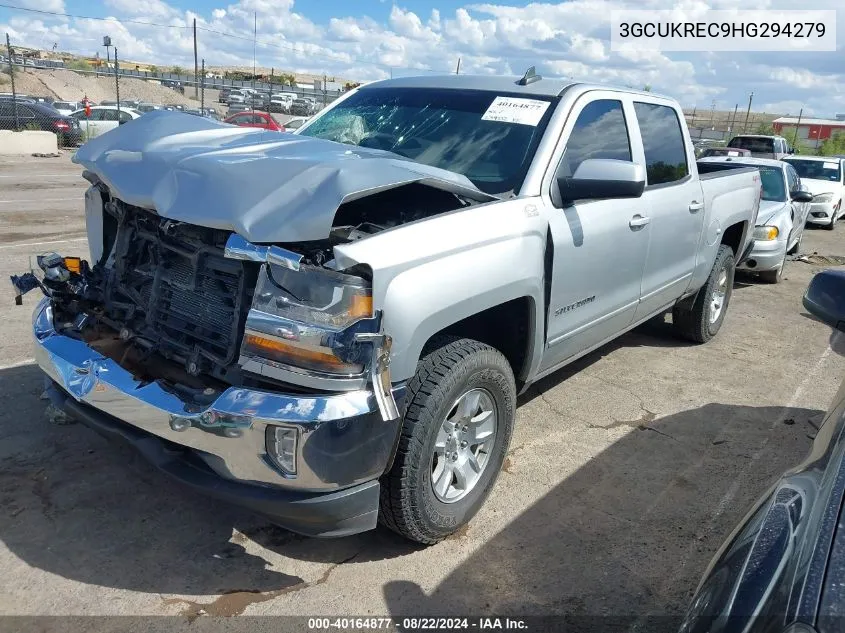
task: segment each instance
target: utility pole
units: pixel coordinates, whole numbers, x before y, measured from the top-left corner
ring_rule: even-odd
[[[738,108],[738,102],[735,106],[735,109],[732,116],[728,131],[733,132],[734,127],[736,120],[736,116]]]
[[[15,130],[19,129],[18,109],[15,85],[15,72],[12,61],[13,52],[10,45],[10,40],[8,32],[6,34],[6,40],[7,58],[11,83],[11,87],[13,98],[13,106],[14,114]]]
[[[204,95],[205,63],[204,58],[202,61],[202,69],[200,81],[202,82],[201,87],[200,95],[201,105],[201,111],[204,115]]]
[[[802,107],[799,112],[798,120],[794,131],[792,144],[793,150],[797,144],[797,140],[798,132],[800,127],[803,111]]]
[[[749,98],[744,127],[743,129],[743,133],[747,133],[748,121],[749,119],[751,106],[754,94],[755,93],[751,92]]]
[[[711,115],[710,124],[711,130],[712,130],[714,126],[714,122],[715,112],[716,103],[715,98],[712,102],[711,107]]]
[[[116,98],[118,117],[119,122],[121,113],[120,108],[119,78],[118,72],[119,74],[118,52],[115,46],[114,69],[116,89]]]
[[[195,99],[198,95],[198,73],[197,50],[197,36],[196,17],[193,20],[193,44],[194,52],[195,70],[194,74],[195,92]]]
[[[461,61],[461,57],[459,57],[457,62],[456,71],[456,75],[460,73]]]
[[[323,83],[322,87],[323,91],[323,104],[324,108],[326,106],[327,98],[327,76],[325,72],[324,71],[323,79]]]
[[[253,51],[253,65],[252,88],[253,92],[250,98],[252,106],[251,109],[254,113],[255,98],[254,96],[255,88],[256,66],[256,52],[257,30],[257,12],[254,12],[254,28]]]

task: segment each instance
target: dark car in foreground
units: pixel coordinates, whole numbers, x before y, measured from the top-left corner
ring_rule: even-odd
[[[25,130],[39,130],[52,132],[59,135],[59,145],[72,146],[78,145],[83,142],[83,133],[77,121],[71,117],[59,113],[56,109],[49,105],[31,102],[24,102],[2,99],[0,103],[0,129],[12,130],[16,129]]]
[[[845,442],[845,384],[844,380],[820,427],[809,455],[802,463],[790,470],[761,498],[722,546],[705,573],[690,606],[680,633],[831,633],[845,630]],[[807,311],[835,329],[830,344],[837,353],[845,353],[845,316],[845,270],[828,270],[815,275],[802,301]]]

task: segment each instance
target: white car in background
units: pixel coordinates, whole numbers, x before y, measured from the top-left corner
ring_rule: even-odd
[[[118,106],[92,106],[90,116],[86,116],[84,108],[71,113],[70,116],[78,120],[81,128],[89,138],[97,136],[116,128],[120,125],[127,122],[141,117],[142,113],[130,108],[121,107],[118,111]]]
[[[82,104],[78,102],[74,101],[58,101],[53,101],[52,106],[55,109],[61,114],[65,116],[70,116],[74,112],[81,108]]]
[[[836,221],[845,214],[843,207],[843,199],[845,192],[845,177],[843,173],[843,159],[837,157],[791,156],[782,160],[793,166],[800,178],[802,183],[814,195],[809,212],[807,222],[815,224],[820,224],[831,230],[835,229]]]
[[[310,120],[310,117],[293,117],[284,122],[284,126],[286,131],[291,132],[297,130]]]

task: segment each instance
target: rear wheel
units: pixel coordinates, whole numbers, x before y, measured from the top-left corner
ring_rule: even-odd
[[[735,262],[732,249],[726,245],[721,245],[707,281],[697,294],[691,305],[678,305],[673,308],[673,324],[682,336],[694,342],[701,343],[709,341],[720,329],[725,317],[732,292],[735,270]]]
[[[416,375],[409,384],[409,401],[393,466],[381,481],[380,521],[389,528],[411,540],[426,544],[436,543],[465,525],[478,511],[495,483],[509,446],[515,415],[516,389],[510,365],[500,351],[472,339],[449,337],[437,341],[419,363]]]

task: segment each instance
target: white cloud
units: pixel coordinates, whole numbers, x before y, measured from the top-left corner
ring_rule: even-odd
[[[570,0],[563,2],[535,2],[525,5],[469,2],[448,12],[435,6],[419,14],[397,3],[383,11],[388,17],[378,21],[358,13],[357,3],[348,3],[348,10],[320,23],[310,17],[310,2],[289,0],[225,0],[206,3],[197,16],[200,55],[208,65],[252,65],[253,16],[257,16],[257,62],[262,66],[366,80],[421,71],[453,72],[458,58],[462,58],[462,72],[488,74],[518,74],[535,64],[539,73],[639,87],[649,83],[654,90],[677,97],[685,106],[709,107],[714,98],[724,109],[745,102],[753,89],[756,102],[770,104],[803,103],[821,115],[845,110],[845,72],[840,65],[841,53],[787,53],[773,54],[731,53],[663,53],[632,48],[610,51],[608,15],[615,8],[675,9],[679,15],[694,16],[708,8],[733,8],[736,0]],[[57,41],[60,49],[90,54],[101,49],[102,34],[109,33],[125,58],[165,65],[192,65],[193,45],[189,28],[162,28],[137,24],[69,19],[14,11],[0,30],[8,30],[15,43],[46,47]],[[166,0],[104,0],[106,8],[117,18],[157,22],[178,27],[188,27],[195,14],[178,9]],[[794,9],[794,0],[750,0],[743,8]],[[44,10],[65,11],[64,0],[18,0],[18,4]],[[817,0],[812,8],[836,8],[842,0]],[[206,29],[236,35],[230,37]]]
[[[66,12],[64,0],[17,0],[16,6],[26,8],[62,13]]]

